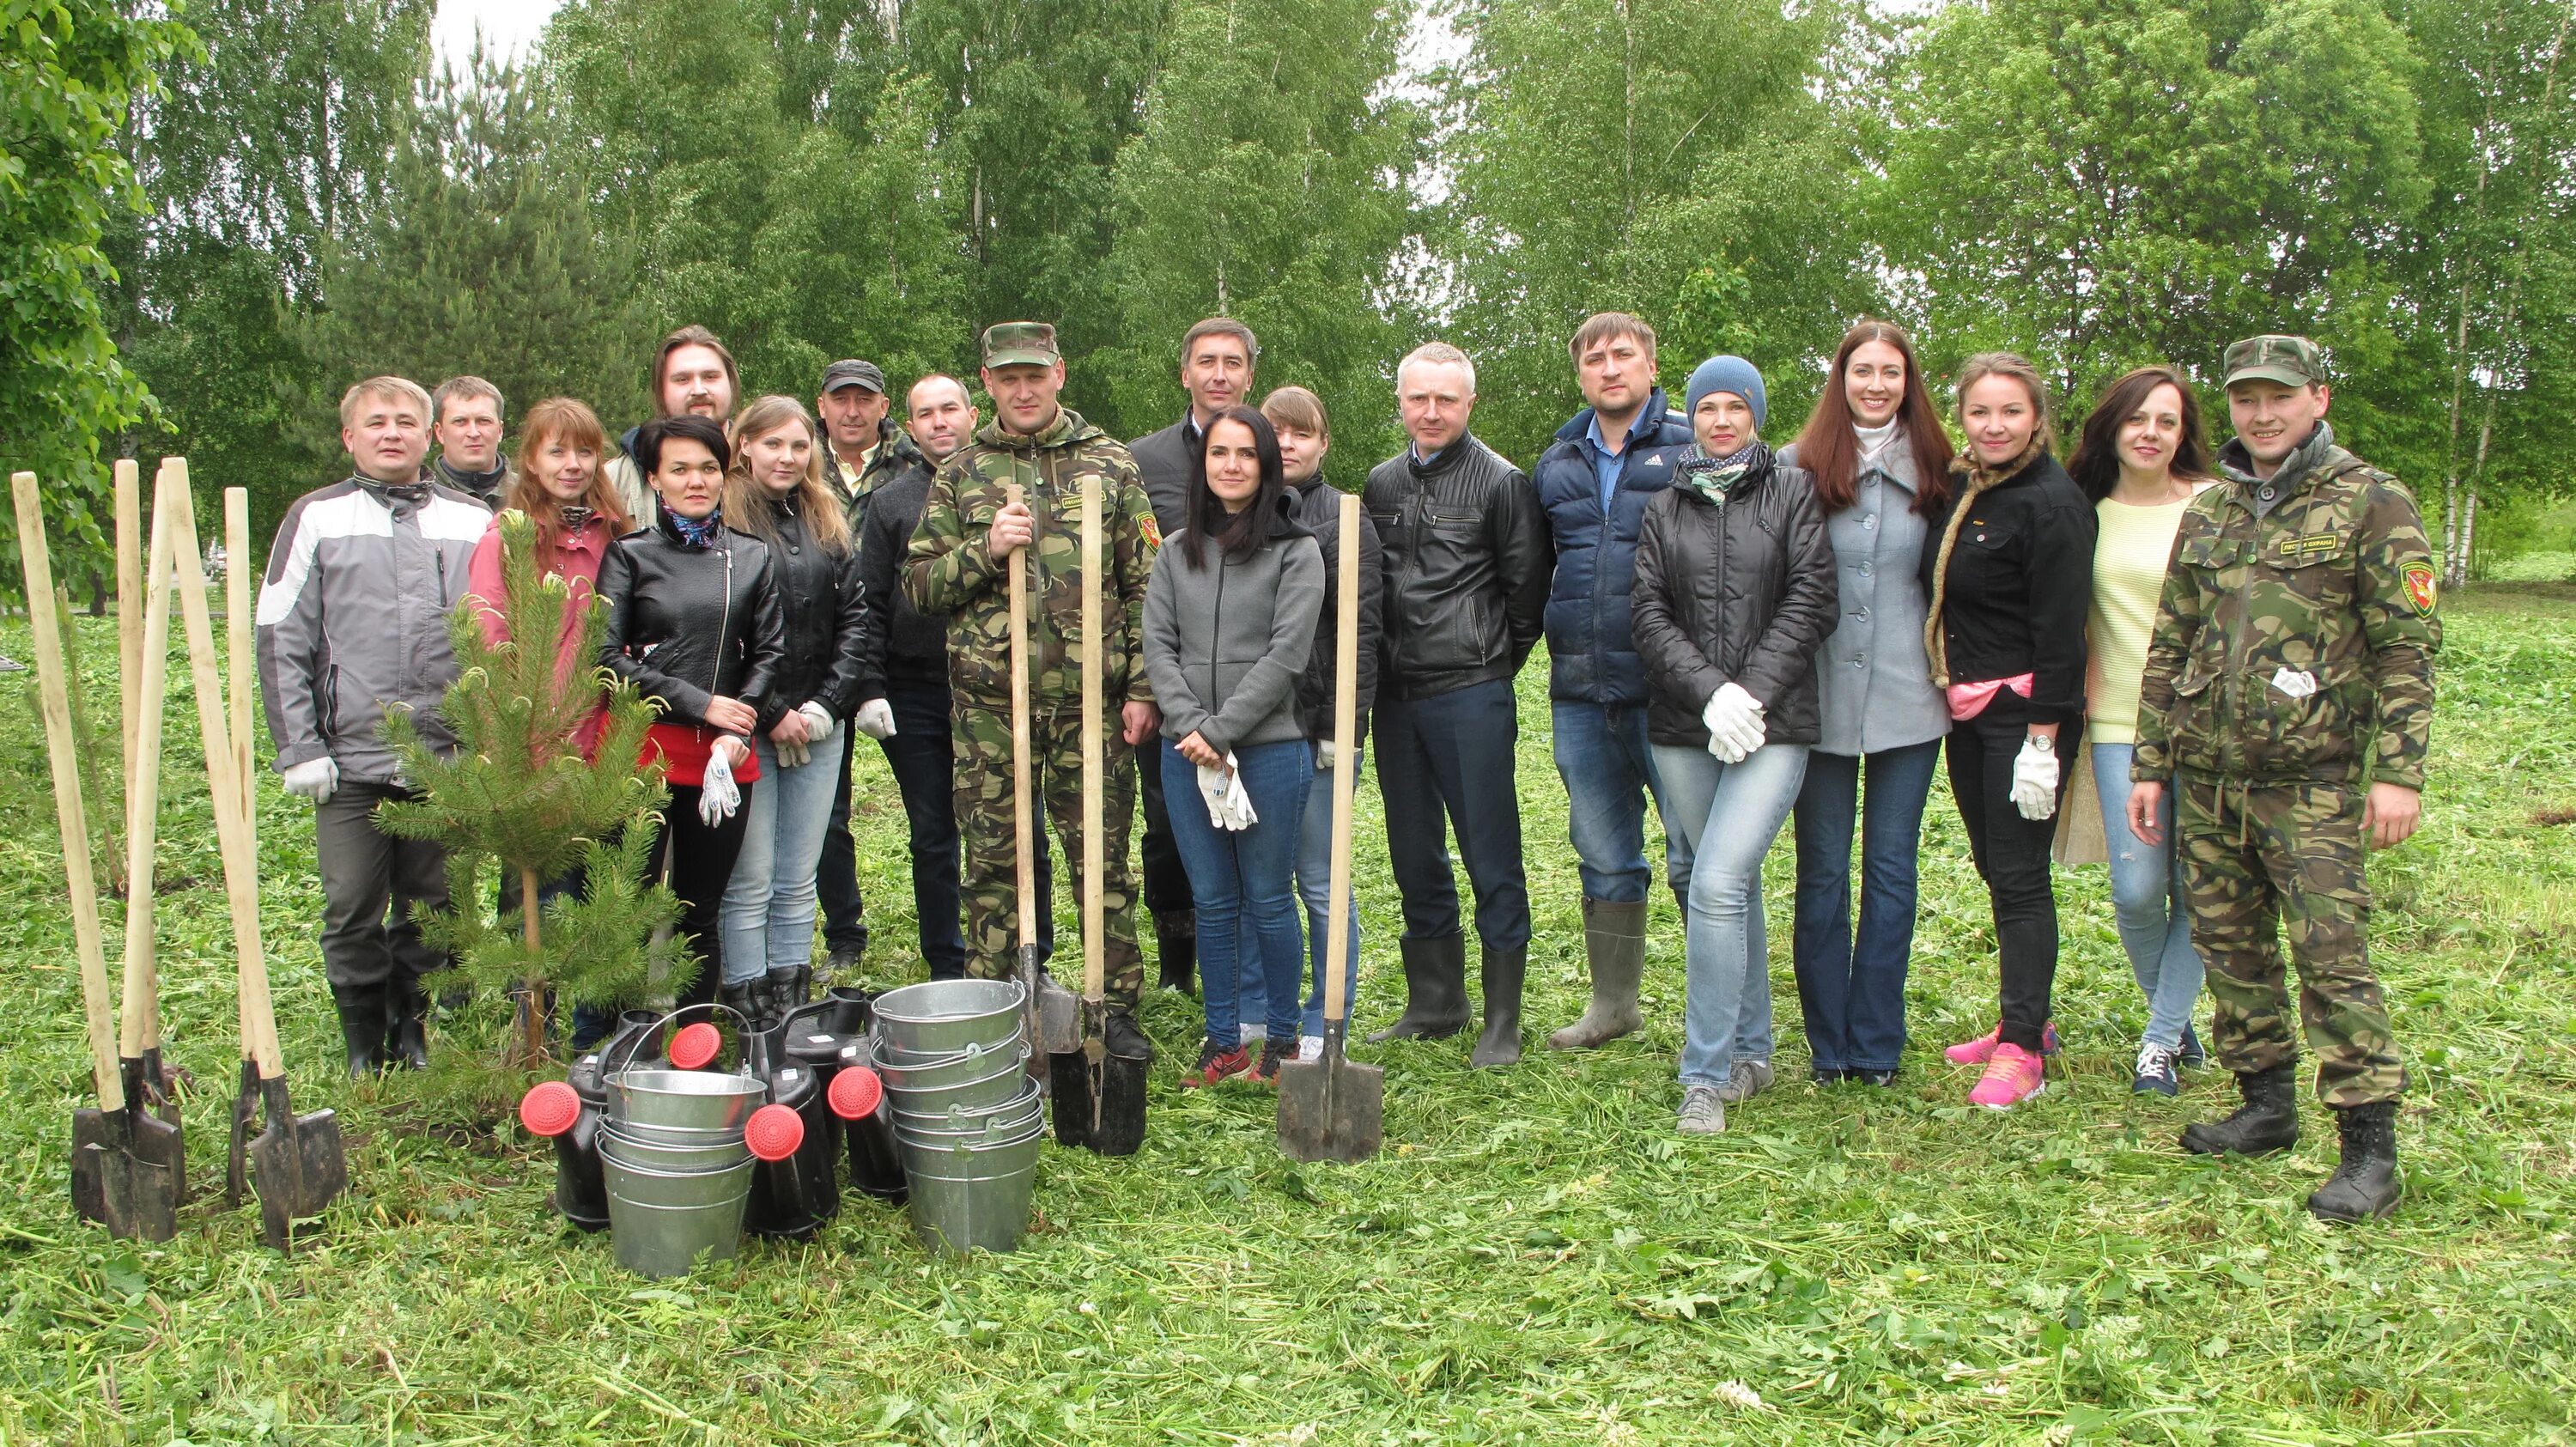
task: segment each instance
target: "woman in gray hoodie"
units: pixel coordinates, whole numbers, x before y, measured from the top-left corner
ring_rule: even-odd
[[[1161,766],[1176,840],[1189,877],[1198,917],[1206,1040],[1185,1086],[1247,1076],[1275,1084],[1279,1066],[1296,1050],[1304,944],[1292,881],[1302,814],[1314,767],[1296,701],[1323,599],[1325,570],[1317,544],[1291,511],[1276,432],[1259,412],[1238,405],[1217,413],[1202,435],[1187,503],[1189,525],[1165,542],[1147,590],[1143,656],[1162,714]],[[1268,987],[1268,1033],[1257,1072],[1240,1040],[1238,944],[1248,935]]]

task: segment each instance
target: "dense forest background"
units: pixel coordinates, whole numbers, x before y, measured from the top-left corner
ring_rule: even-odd
[[[1592,309],[1635,309],[1660,327],[1668,382],[1711,349],[1743,351],[1772,378],[1774,440],[1795,430],[1840,330],[1864,313],[1915,325],[1935,370],[1989,346],[2023,349],[2059,382],[2070,418],[2125,367],[2170,360],[2208,382],[2228,338],[2265,329],[2315,334],[2339,367],[2338,430],[2417,489],[2454,573],[2529,542],[2568,487],[2576,427],[2576,135],[2562,62],[2574,8],[2560,0],[1956,0],[1904,18],[1837,0],[1213,0],[570,0],[522,63],[436,64],[428,0],[0,0],[0,463],[43,473],[75,548],[89,544],[107,456],[185,450],[202,487],[249,485],[264,527],[294,494],[338,475],[335,396],[367,372],[487,375],[520,407],[557,391],[590,399],[615,428],[641,417],[650,343],[680,322],[711,325],[741,358],[747,390],[810,395],[825,360],[867,355],[896,378],[969,367],[979,327],[1018,316],[1059,323],[1078,409],[1124,436],[1176,415],[1175,339],[1199,315],[1240,315],[1264,338],[1261,383],[1314,385],[1335,409],[1343,481],[1395,444],[1390,365],[1413,341],[1442,334],[1480,359],[1479,432],[1526,463],[1577,404],[1562,339]]]

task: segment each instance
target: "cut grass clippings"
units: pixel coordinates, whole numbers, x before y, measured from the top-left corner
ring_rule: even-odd
[[[1669,897],[1654,902],[1644,1035],[1580,1056],[1536,1048],[1584,1003],[1580,892],[1547,743],[1544,659],[1522,674],[1521,792],[1535,912],[1527,1061],[1502,1073],[1469,1072],[1466,1039],[1360,1050],[1387,1066],[1386,1152],[1362,1166],[1294,1165],[1276,1152],[1272,1096],[1173,1087],[1197,1040],[1193,1002],[1157,992],[1146,1014],[1161,1051],[1145,1152],[1121,1161],[1047,1148],[1026,1248],[958,1262],[925,1255],[900,1214],[856,1195],[814,1244],[747,1244],[741,1260],[679,1282],[642,1282],[549,1213],[550,1150],[402,1076],[354,1087],[334,1078],[337,1032],[315,954],[310,812],[262,778],[263,916],[299,1106],[339,1108],[354,1182],[318,1242],[284,1259],[259,1244],[256,1214],[201,1194],[166,1247],[116,1243],[70,1217],[64,1142],[89,1083],[42,745],[31,709],[0,698],[0,1085],[0,1438],[11,1443],[1819,1443],[2567,1443],[2576,1378],[2569,1204],[2576,1167],[2576,836],[2533,815],[2576,798],[2576,590],[2474,589],[2445,602],[2449,631],[2424,832],[2373,863],[2373,941],[2413,1080],[2399,1132],[2410,1195],[2392,1223],[2330,1231],[2299,1205],[2333,1165],[2332,1123],[2311,1100],[2299,1149],[2262,1162],[2186,1158],[2177,1129],[2233,1102],[2224,1072],[2188,1074],[2181,1100],[2131,1095],[2128,1070],[2143,1019],[2098,869],[2061,872],[2060,1064],[2044,1097],[2009,1116],[1965,1108],[1971,1077],[1938,1054],[1994,1020],[1993,930],[1945,791],[1929,809],[1905,1069],[1895,1090],[1810,1087],[1789,965],[1785,844],[1768,876],[1781,1081],[1705,1141],[1673,1135],[1683,947]],[[235,1043],[231,950],[184,666],[172,672],[159,929],[172,1054],[195,1073],[186,1109],[195,1179],[217,1182]],[[879,986],[917,977],[901,810],[877,750],[861,750],[857,825]],[[1367,925],[1361,1030],[1386,1023],[1402,1001],[1375,788],[1363,787],[1359,887]],[[113,709],[110,626],[85,621],[93,698]]]

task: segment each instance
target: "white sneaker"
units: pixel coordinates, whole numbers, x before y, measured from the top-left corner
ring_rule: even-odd
[[[1297,1060],[1302,1063],[1311,1063],[1322,1060],[1324,1041],[1321,1035],[1300,1035]]]

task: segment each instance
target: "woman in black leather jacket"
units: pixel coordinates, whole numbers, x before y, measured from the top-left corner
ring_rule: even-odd
[[[779,593],[786,645],[751,745],[766,786],[745,803],[745,839],[720,911],[726,957],[746,983],[754,967],[765,968],[764,1013],[780,1016],[805,1001],[811,984],[818,865],[837,785],[862,665],[862,590],[854,538],[838,501],[823,482],[821,436],[799,401],[774,394],[749,403],[730,426],[735,452],[727,477],[723,514],[767,546]]]
[[[713,1000],[720,978],[737,1009],[752,1002],[743,986],[762,977],[766,962],[756,959],[727,972],[717,926],[719,905],[742,846],[745,824],[741,802],[760,774],[751,745],[785,653],[783,618],[768,547],[723,525],[720,503],[731,448],[720,426],[705,417],[683,416],[651,420],[637,431],[630,453],[655,497],[653,521],[612,545],[602,567],[598,593],[609,605],[600,661],[661,704],[662,716],[649,730],[643,758],[664,761],[671,799],[656,824],[655,870],[685,904],[681,927],[705,962],[683,1003]]]

